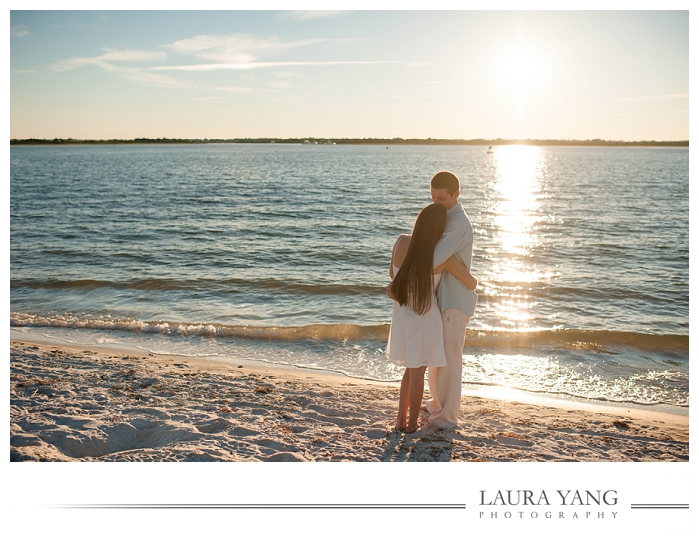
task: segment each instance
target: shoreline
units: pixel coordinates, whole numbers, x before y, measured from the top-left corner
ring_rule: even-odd
[[[424,426],[411,436],[393,430],[398,398],[398,384],[352,378],[335,372],[258,366],[245,361],[235,363],[118,349],[11,340],[11,461],[521,461],[689,461],[689,415],[630,408],[525,397],[463,395],[459,424],[454,430]]]
[[[674,406],[667,404],[644,404],[632,402],[597,399],[587,399],[566,394],[543,394],[522,389],[475,383],[464,383],[462,389],[462,396],[530,403],[541,406],[549,406],[564,409],[575,409],[593,412],[603,412],[616,413],[620,416],[626,415],[630,411],[651,417],[657,415],[681,416],[680,421],[689,419],[689,406]],[[343,379],[380,386],[399,387],[400,381],[395,381],[367,378],[325,368],[313,368],[296,365],[285,365],[261,362],[242,357],[216,356],[192,356],[176,353],[158,353],[153,355],[178,359],[187,359],[200,364],[206,369],[213,363],[226,367],[244,365],[254,370],[298,372],[309,376],[318,375],[322,377],[333,376]],[[33,335],[11,329],[10,340],[47,345],[62,346],[76,350],[87,349],[98,351],[114,351],[141,355],[152,354],[149,350],[126,345],[108,344],[73,343],[40,335]]]

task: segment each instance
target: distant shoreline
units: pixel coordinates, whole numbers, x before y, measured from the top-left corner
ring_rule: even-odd
[[[128,140],[115,139],[107,140],[53,139],[35,139],[10,139],[10,145],[101,145],[108,144],[112,145],[155,144],[217,144],[221,143],[250,144],[270,144],[347,145],[436,145],[481,146],[523,145],[544,146],[594,146],[617,147],[689,147],[689,141],[611,141],[599,139],[585,140],[495,139],[407,139],[397,138],[391,139],[369,138],[360,139],[346,138],[329,139],[309,138],[297,138],[285,139],[263,138],[219,139],[171,139],[163,138],[155,139],[139,138]]]

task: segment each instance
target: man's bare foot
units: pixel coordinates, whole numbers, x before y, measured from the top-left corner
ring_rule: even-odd
[[[419,429],[419,427],[416,423],[416,425],[408,425],[405,429],[405,433],[407,434],[411,434],[415,432]]]

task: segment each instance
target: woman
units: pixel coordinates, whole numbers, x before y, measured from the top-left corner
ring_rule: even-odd
[[[416,219],[411,235],[400,235],[394,244],[389,274],[393,280],[389,288],[389,295],[394,299],[392,319],[387,348],[387,357],[395,363],[406,367],[401,384],[399,406],[395,429],[411,434],[418,429],[418,417],[424,389],[424,375],[427,366],[446,366],[442,330],[442,320],[435,293],[435,289],[445,269],[472,290],[476,289],[477,281],[456,258],[451,257],[444,263],[433,269],[434,250],[446,226],[446,208],[440,204],[433,204],[424,208]]]

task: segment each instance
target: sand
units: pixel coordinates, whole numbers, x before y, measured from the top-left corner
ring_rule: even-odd
[[[617,462],[646,461],[680,462],[690,460],[688,415],[645,411],[638,408],[568,404],[554,401],[509,400],[464,395],[457,429],[439,429],[426,424],[412,436],[394,431],[399,385],[358,380],[335,374],[304,370],[267,368],[246,363],[228,363],[101,348],[68,346],[12,340],[11,345],[10,406],[10,461],[430,461],[513,462],[536,461]]]

